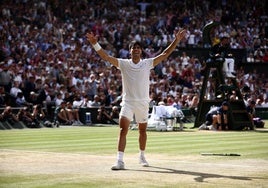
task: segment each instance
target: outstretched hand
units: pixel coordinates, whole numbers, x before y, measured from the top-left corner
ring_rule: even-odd
[[[178,31],[176,35],[176,37],[180,42],[184,37],[185,39],[186,33],[187,31],[184,29],[182,29]]]
[[[95,36],[93,32],[90,32],[86,34],[87,40],[93,45],[97,43],[97,40],[98,42],[97,36]]]

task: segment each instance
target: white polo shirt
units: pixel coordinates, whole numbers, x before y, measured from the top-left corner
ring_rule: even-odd
[[[137,64],[133,63],[131,59],[118,59],[119,65],[119,69],[121,70],[122,80],[123,87],[122,92],[123,101],[150,101],[149,94],[150,75],[150,71],[153,67],[153,58],[148,58],[150,59],[143,59],[138,63]]]

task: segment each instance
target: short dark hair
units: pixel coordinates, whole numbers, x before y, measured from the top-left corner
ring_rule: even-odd
[[[229,103],[226,101],[225,100],[222,104],[222,106],[229,106]]]
[[[230,37],[224,36],[219,40],[222,41],[226,39],[230,39],[228,38]]]
[[[131,41],[129,45],[129,50],[136,45],[140,46],[141,49],[142,47],[142,46],[141,42],[137,41],[133,40],[135,41]]]
[[[250,103],[251,105],[255,105],[256,103],[253,99]]]

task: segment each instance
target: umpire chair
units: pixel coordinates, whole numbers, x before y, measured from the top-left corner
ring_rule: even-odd
[[[205,122],[205,116],[212,106],[220,106],[223,101],[228,101],[230,105],[229,106],[229,120],[228,118],[229,125],[229,129],[232,130],[254,129],[253,125],[248,113],[247,114],[246,106],[244,102],[243,97],[237,83],[236,78],[225,78],[223,71],[223,65],[225,58],[220,56],[214,57],[216,56],[210,56],[205,63],[204,74],[204,78],[200,94],[200,98],[198,106],[197,115],[195,121],[194,127],[198,127]],[[210,37],[212,29],[220,25],[220,22],[212,22],[204,26],[203,31],[203,35],[204,47],[209,48],[212,46],[211,37]],[[215,82],[214,99],[207,98],[205,96],[207,89],[209,79],[211,79]],[[230,93],[235,91],[237,98],[236,100],[230,100]],[[227,81],[227,85],[225,81]]]

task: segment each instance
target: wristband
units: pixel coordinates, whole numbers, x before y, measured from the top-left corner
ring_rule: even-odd
[[[95,50],[96,51],[102,50],[101,49],[101,47],[99,43],[97,43],[93,45],[93,47]]]

